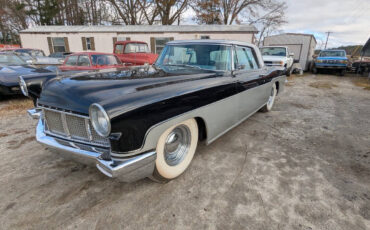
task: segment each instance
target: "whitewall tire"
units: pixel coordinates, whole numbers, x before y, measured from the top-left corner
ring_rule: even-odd
[[[156,181],[165,182],[175,178],[181,175],[189,166],[192,160],[197,147],[198,139],[198,127],[197,123],[195,119],[189,119],[173,126],[167,129],[160,137],[157,144],[156,150],[157,156],[155,166],[155,168],[152,179]]]
[[[277,92],[276,84],[274,83],[271,90],[268,100],[266,104],[261,110],[263,112],[267,112],[271,111],[274,104],[276,98]]]

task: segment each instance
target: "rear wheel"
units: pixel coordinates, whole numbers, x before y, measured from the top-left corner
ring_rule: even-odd
[[[197,123],[195,119],[190,119],[175,125],[166,130],[160,137],[157,144],[156,150],[157,156],[154,173],[151,179],[158,182],[166,182],[179,176],[187,169],[191,162],[195,153],[198,141],[198,128]]]
[[[270,95],[266,104],[263,108],[262,106],[261,112],[267,112],[271,111],[272,107],[273,107],[274,103],[277,93],[277,91],[276,84],[273,84],[273,86],[271,90]]]

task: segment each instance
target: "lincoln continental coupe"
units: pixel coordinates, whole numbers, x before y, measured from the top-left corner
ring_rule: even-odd
[[[43,83],[41,92],[38,96],[36,108],[29,111],[30,115],[39,119],[36,131],[36,139],[50,150],[86,164],[91,163],[106,176],[118,178],[122,181],[128,182],[148,177],[158,182],[165,182],[180,176],[189,166],[195,153],[199,140],[209,144],[256,112],[261,111],[267,112],[272,110],[277,94],[283,91],[286,78],[283,67],[265,67],[259,49],[255,46],[244,42],[213,40],[189,40],[187,41],[172,41],[167,43],[154,65],[121,70],[56,77]],[[21,78],[20,83],[22,91],[28,95],[30,83]]]

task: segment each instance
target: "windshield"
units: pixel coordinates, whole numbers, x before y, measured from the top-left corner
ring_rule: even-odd
[[[119,65],[122,63],[115,57],[117,56],[111,55],[91,55],[92,63],[94,65],[101,65],[99,66],[106,65]]]
[[[129,43],[127,44],[126,44],[124,53],[148,53],[150,52],[147,44],[139,43]]]
[[[12,54],[0,54],[0,64],[7,65],[23,65],[27,64],[26,62],[17,56]]]
[[[261,52],[263,56],[286,56],[286,48],[282,47],[264,47],[266,48],[261,48]]]
[[[345,57],[345,52],[343,51],[321,51],[320,53],[320,57]]]
[[[206,70],[207,71],[227,71],[231,70],[231,46],[221,45],[197,44],[184,45],[178,44],[180,45],[167,45],[162,52],[155,65],[164,68],[162,67],[167,67],[167,69],[171,69],[173,71],[180,71],[184,69],[190,69],[197,72]]]
[[[44,51],[39,50],[23,49],[19,49],[14,52],[21,53],[26,53],[32,56],[33,57],[40,57],[45,56],[43,52]]]

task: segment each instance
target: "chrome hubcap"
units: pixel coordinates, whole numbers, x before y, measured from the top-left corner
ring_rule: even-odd
[[[188,127],[184,125],[180,125],[173,129],[169,135],[167,137],[164,149],[164,155],[166,163],[171,166],[175,166],[182,162],[188,152],[190,145],[191,138],[191,134],[189,129]]]

